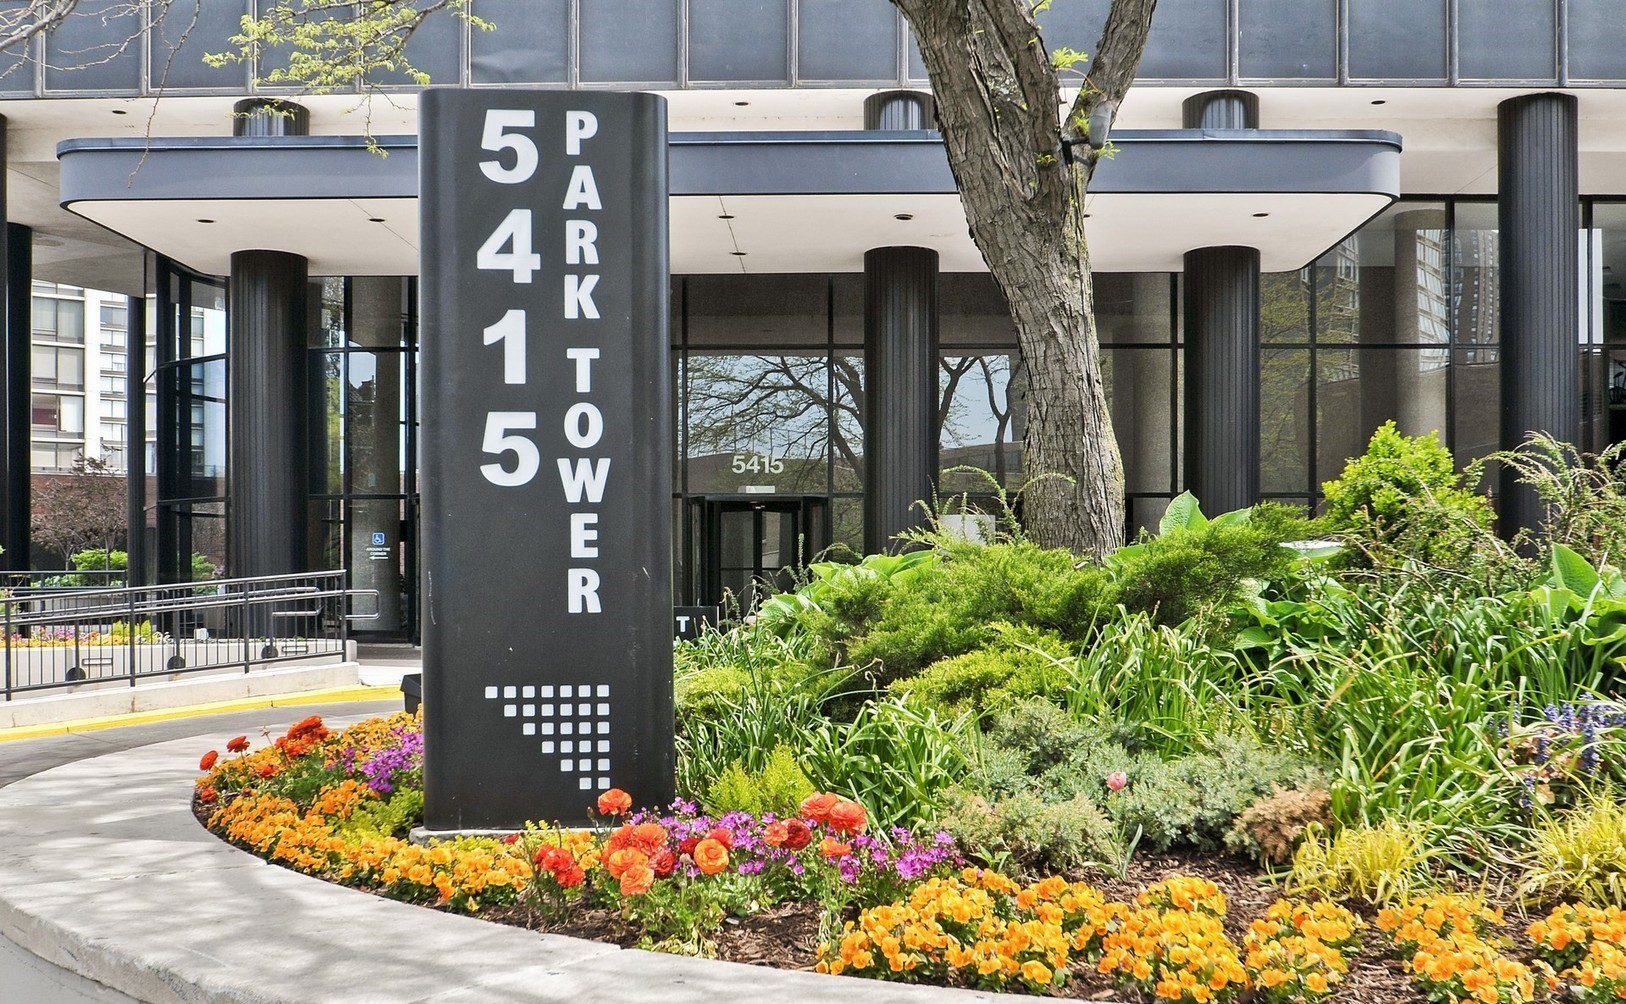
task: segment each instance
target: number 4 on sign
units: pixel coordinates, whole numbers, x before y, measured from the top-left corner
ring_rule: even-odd
[[[480,270],[511,271],[516,284],[530,284],[535,272],[542,268],[541,254],[533,252],[533,215],[530,209],[512,209],[477,251],[476,264]],[[501,250],[506,245],[510,250]]]
[[[526,383],[526,312],[520,309],[509,309],[498,322],[484,329],[484,344],[488,346],[501,342],[503,346],[503,361],[504,383],[511,385],[522,385]]]

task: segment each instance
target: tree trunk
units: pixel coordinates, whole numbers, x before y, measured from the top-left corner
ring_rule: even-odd
[[[1131,82],[1144,47],[1156,0],[1115,0],[1082,93],[1063,121],[1059,77],[1041,40],[1027,0],[893,0],[914,28],[933,88],[940,126],[973,237],[1008,302],[1028,374],[1029,394],[1023,469],[1027,479],[1041,478],[1025,492],[1024,523],[1032,540],[1100,558],[1123,541],[1123,467],[1104,398],[1082,208],[1095,157],[1080,146],[1077,164],[1062,155],[1062,137],[1077,138],[1096,105],[1119,102]]]

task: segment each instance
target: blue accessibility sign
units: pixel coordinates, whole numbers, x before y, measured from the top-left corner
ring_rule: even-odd
[[[371,542],[373,546],[386,546],[386,534],[380,531],[376,531],[371,534]]]

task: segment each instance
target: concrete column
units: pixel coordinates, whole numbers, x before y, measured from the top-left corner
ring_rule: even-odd
[[[4,263],[0,269],[5,285],[4,379],[0,393],[4,393],[4,458],[5,480],[0,502],[5,514],[0,517],[0,545],[6,549],[0,556],[0,569],[27,570],[30,566],[30,549],[32,438],[31,321],[32,229],[9,221],[5,224]],[[4,192],[0,190],[0,220],[5,218]],[[0,150],[0,177],[5,174],[4,155]]]
[[[229,319],[228,383],[230,440],[227,519],[229,574],[235,578],[307,571],[308,477],[309,473],[307,324],[308,264],[304,257],[280,251],[252,250],[233,253],[228,291]]]
[[[310,114],[306,107],[293,102],[271,98],[250,98],[235,102],[233,109],[233,135],[262,137],[277,136],[309,136]]]
[[[1186,99],[1182,106],[1183,129],[1257,129],[1259,122],[1259,101],[1257,95],[1247,91],[1224,89],[1199,93]]]
[[[936,128],[934,99],[929,92],[906,90],[882,91],[867,97],[864,103],[865,130],[927,130]]]
[[[1221,513],[1249,506],[1259,501],[1260,481],[1259,252],[1255,248],[1229,246],[1197,249],[1184,255],[1185,370],[1184,461],[1186,488],[1196,495],[1206,512]]]
[[[938,398],[937,251],[916,247],[886,247],[869,250],[865,256],[865,390],[869,422],[865,432],[865,550],[872,553],[894,546],[894,535],[923,523],[915,502],[930,499],[938,476],[938,432],[935,421]]]
[[[1501,446],[1515,448],[1530,431],[1544,431],[1563,441],[1576,441],[1579,428],[1579,219],[1577,99],[1572,95],[1544,92],[1507,99],[1498,107],[1499,239],[1501,330]],[[1543,513],[1538,497],[1504,468],[1501,475],[1501,528],[1507,534],[1537,526]]]

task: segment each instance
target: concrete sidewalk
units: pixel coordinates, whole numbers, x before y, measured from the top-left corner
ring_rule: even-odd
[[[536,933],[389,901],[289,872],[231,847],[199,827],[188,808],[199,756],[235,733],[200,719],[200,734],[54,766],[0,790],[0,935],[58,967],[142,1001],[308,1004],[315,1002],[608,1002],[656,1000],[676,1004],[713,1004],[725,994],[829,1004],[994,1000],[997,995],[908,986],[661,955]]]

